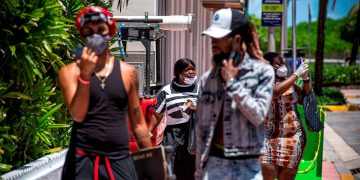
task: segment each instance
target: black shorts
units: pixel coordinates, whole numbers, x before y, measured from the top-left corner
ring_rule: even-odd
[[[80,155],[75,153],[69,150],[65,162],[63,169],[62,178],[63,180],[76,179],[94,179],[94,174],[95,156],[84,155]],[[132,160],[130,156],[120,159],[115,160],[113,159],[109,159],[110,164],[112,173],[115,179],[126,180],[138,180],[135,168]],[[98,169],[98,180],[106,180],[110,179],[110,178],[104,157],[101,157],[99,162]]]

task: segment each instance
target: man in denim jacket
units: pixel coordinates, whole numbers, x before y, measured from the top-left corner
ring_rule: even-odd
[[[196,132],[197,138],[196,167],[196,171],[195,175],[196,179],[242,179],[246,180],[251,179],[262,179],[260,171],[259,158],[262,153],[264,138],[264,130],[263,122],[267,113],[272,97],[272,88],[274,80],[274,71],[272,67],[255,58],[255,54],[254,50],[251,46],[254,41],[249,20],[242,12],[230,9],[220,9],[213,16],[212,25],[201,34],[211,37],[213,57],[211,70],[205,73],[200,80],[200,91],[197,112],[197,119]]]

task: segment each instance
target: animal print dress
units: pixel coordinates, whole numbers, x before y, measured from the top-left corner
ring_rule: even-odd
[[[263,163],[268,163],[293,169],[297,169],[305,147],[306,141],[306,136],[305,131],[303,127],[296,107],[298,100],[298,96],[293,86],[280,96],[278,99],[273,99],[270,108],[269,112],[265,121],[265,130],[266,134],[265,143],[265,154],[263,159]]]

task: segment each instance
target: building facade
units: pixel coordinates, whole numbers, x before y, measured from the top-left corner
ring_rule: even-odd
[[[161,39],[159,42],[158,51],[155,51],[155,43],[152,43],[152,51],[157,52],[156,57],[158,66],[156,70],[152,69],[150,70],[156,73],[158,77],[153,77],[152,80],[166,84],[170,83],[173,78],[173,68],[174,64],[178,59],[186,57],[192,59],[196,64],[197,72],[200,75],[210,68],[212,55],[210,38],[201,35],[201,32],[207,28],[210,24],[213,11],[220,8],[229,7],[235,8],[243,10],[241,4],[246,2],[243,0],[166,0],[130,0],[127,7],[123,8],[121,12],[116,8],[116,3],[112,8],[114,15],[123,16],[135,15],[138,16],[144,15],[145,11],[149,12],[149,15],[170,16],[168,15],[182,15],[193,14],[193,23],[190,31],[165,31],[166,37]],[[127,51],[144,51],[140,42],[129,43]]]

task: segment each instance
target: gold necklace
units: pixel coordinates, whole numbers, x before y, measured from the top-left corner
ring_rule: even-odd
[[[105,75],[102,79],[98,74],[99,73],[95,73],[96,77],[100,80],[98,81],[101,81],[100,86],[103,91],[104,89],[106,84],[105,83],[106,80],[110,72],[110,68],[111,70],[110,65],[111,60],[110,58],[109,63],[106,64],[105,67],[107,70]]]

